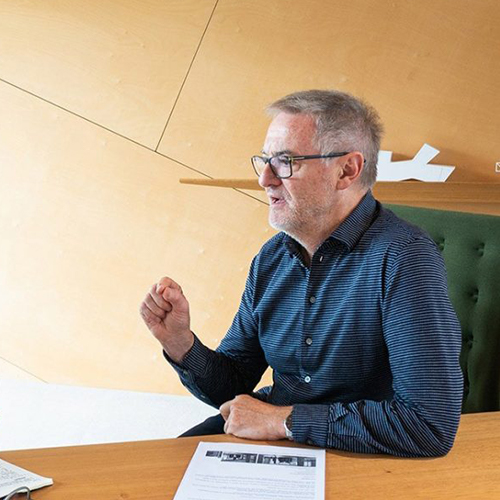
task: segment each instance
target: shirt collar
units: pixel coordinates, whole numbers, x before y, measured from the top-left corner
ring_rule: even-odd
[[[353,249],[372,223],[377,207],[377,203],[369,189],[368,191],[356,207],[333,232],[329,238],[339,241],[345,245],[350,252]]]
[[[369,189],[362,199],[354,209],[331,234],[323,244],[328,243],[328,246],[337,241],[344,245],[350,253],[362,237],[371,224],[377,209],[377,202]],[[285,244],[289,250],[295,253],[299,251],[299,244],[291,237],[285,234]]]

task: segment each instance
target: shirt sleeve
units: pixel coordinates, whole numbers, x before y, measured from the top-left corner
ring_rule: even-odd
[[[257,324],[253,315],[253,303],[257,257],[252,262],[239,308],[230,328],[220,345],[215,351],[203,345],[196,335],[193,345],[180,364],[175,363],[164,353],[165,357],[178,374],[183,385],[196,397],[217,408],[222,404],[240,394],[251,394],[253,390],[261,378],[268,365],[259,342]]]
[[[460,417],[463,388],[463,378],[459,363],[461,344],[461,328],[448,297],[444,262],[434,242],[426,237],[419,237],[399,248],[388,261],[385,272],[381,302],[382,326],[393,379],[393,399],[385,401],[362,400],[353,402],[318,405],[294,404],[292,419],[293,434],[295,441],[348,451],[367,453],[385,453],[405,457],[428,456],[442,456],[452,448]]]

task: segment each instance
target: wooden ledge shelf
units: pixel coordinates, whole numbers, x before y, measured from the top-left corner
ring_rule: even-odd
[[[375,184],[373,191],[376,198],[387,203],[463,203],[500,204],[500,183],[462,182],[440,182],[436,183],[413,181],[405,181],[403,182],[379,182]],[[180,183],[185,184],[232,188],[251,190],[262,190],[258,183],[257,179],[191,179],[181,178]]]

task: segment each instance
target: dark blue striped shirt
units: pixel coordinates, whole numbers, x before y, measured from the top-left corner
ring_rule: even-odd
[[[255,393],[256,397],[275,405],[293,405],[292,423],[294,440],[301,443],[365,453],[386,453],[402,456],[437,456],[445,454],[452,446],[460,418],[462,394],[462,376],[459,364],[462,331],[448,297],[444,262],[435,244],[426,233],[402,220],[379,204],[369,191],[357,207],[316,251],[308,268],[303,261],[298,243],[281,232],[265,244],[252,263],[239,309],[227,334],[216,351],[209,350],[196,337],[194,346],[180,365],[173,364],[185,386],[197,397],[216,407],[242,393],[251,393],[269,365],[273,370],[273,385]]]

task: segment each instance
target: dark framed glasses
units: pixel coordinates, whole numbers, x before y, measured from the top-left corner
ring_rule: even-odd
[[[252,156],[251,159],[252,165],[256,174],[260,177],[268,163],[273,173],[277,178],[282,179],[291,177],[293,173],[293,162],[314,159],[329,158],[342,157],[350,152],[339,152],[337,153],[331,153],[324,155],[307,155],[295,156],[284,154],[269,157],[259,156]]]
[[[29,488],[24,486],[25,487],[20,487],[16,489],[7,495],[4,499],[5,500],[11,500],[17,499],[32,500],[31,493],[30,495],[31,492]],[[25,494],[26,496],[23,495]]]

